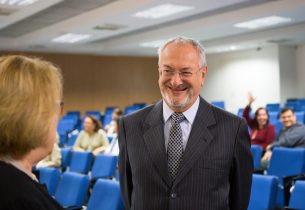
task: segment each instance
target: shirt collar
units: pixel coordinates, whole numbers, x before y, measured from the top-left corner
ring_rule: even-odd
[[[193,123],[194,120],[199,107],[199,101],[200,103],[199,96],[198,96],[196,100],[192,106],[187,110],[184,112],[183,113],[183,114],[190,124],[194,124]],[[164,122],[167,122],[173,113],[174,111],[163,101],[163,114]]]

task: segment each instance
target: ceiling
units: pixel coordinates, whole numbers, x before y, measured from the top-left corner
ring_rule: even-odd
[[[168,39],[174,36],[181,35],[195,38],[201,41],[206,48],[208,53],[214,53],[241,49],[258,48],[275,44],[296,45],[305,43],[305,0],[180,0],[168,0],[166,3],[180,5],[193,6],[194,9],[174,15],[156,19],[148,19],[133,17],[136,12],[165,3],[161,0],[40,0],[30,5],[24,6],[14,6],[0,5],[0,51],[24,51],[70,53],[105,55],[150,56],[156,55],[156,48],[150,47],[140,47],[141,43]],[[284,17],[291,18],[291,22],[261,29],[254,30],[237,28],[232,25],[241,22],[274,15]],[[54,38],[65,33],[89,34],[90,38],[77,43],[70,44],[64,43],[57,43],[50,41]],[[116,30],[97,30],[96,27],[103,24],[110,24],[116,26]]]

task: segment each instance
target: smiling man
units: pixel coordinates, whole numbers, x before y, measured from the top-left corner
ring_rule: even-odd
[[[159,85],[163,100],[140,111],[122,118],[120,122],[119,135],[120,152],[119,157],[120,183],[126,209],[139,210],[243,210],[247,210],[250,194],[253,165],[250,147],[250,140],[245,121],[229,113],[215,107],[206,102],[200,95],[201,88],[204,84],[208,70],[204,50],[200,43],[192,39],[181,37],[177,37],[168,41],[159,48]]]

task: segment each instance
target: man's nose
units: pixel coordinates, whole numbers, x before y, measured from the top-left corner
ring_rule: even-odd
[[[182,84],[183,83],[180,75],[179,72],[177,72],[172,76],[171,80],[172,84],[176,86]]]

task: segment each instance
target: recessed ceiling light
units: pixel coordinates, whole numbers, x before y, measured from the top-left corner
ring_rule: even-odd
[[[80,34],[68,33],[54,38],[53,37],[52,42],[65,43],[74,43],[79,42],[83,40],[87,39],[92,35],[86,34]]]
[[[157,40],[155,41],[140,43],[141,48],[142,47],[157,48],[159,47],[167,41],[165,40]]]
[[[133,17],[144,18],[155,19],[165,17],[179,13],[187,11],[194,9],[194,7],[192,6],[175,5],[171,4],[164,4],[150,8],[146,10],[140,11],[132,15]]]
[[[289,22],[293,21],[289,18],[277,16],[268,16],[270,17],[266,17],[252,20],[235,24],[234,25],[235,27],[242,28],[254,29],[266,27],[280,24]]]
[[[39,0],[0,0],[0,4],[8,5],[12,6],[16,5],[14,6],[24,6],[35,3],[35,2]]]

